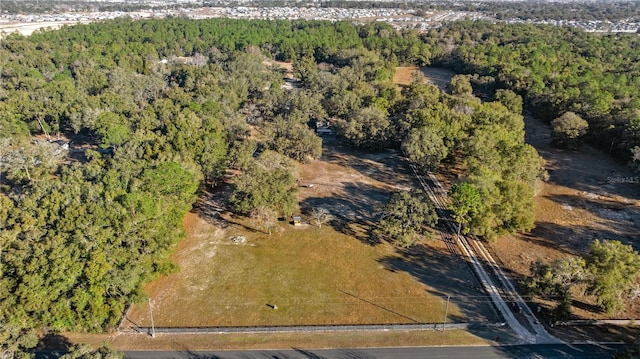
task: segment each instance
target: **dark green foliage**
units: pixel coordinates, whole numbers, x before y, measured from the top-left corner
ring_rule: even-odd
[[[321,156],[322,152],[322,139],[311,130],[308,125],[293,120],[285,121],[277,118],[269,128],[270,134],[269,148],[300,162],[306,163]]]
[[[412,129],[407,137],[402,143],[401,147],[405,156],[423,170],[432,170],[436,169],[442,160],[448,156],[448,149],[445,144],[442,137],[438,135],[432,127],[424,127]]]
[[[256,160],[252,160],[243,170],[241,175],[236,179],[234,191],[231,196],[230,203],[236,212],[249,216],[255,209],[262,207],[269,208],[277,213],[287,216],[292,214],[297,203],[296,197],[297,193],[296,181],[292,174],[288,160],[275,152],[265,151]]]
[[[525,105],[532,113],[549,121],[567,112],[574,112],[589,123],[589,131],[585,138],[610,153],[627,160],[631,155],[629,150],[640,144],[638,139],[623,131],[628,120],[618,115],[632,112],[640,108],[637,88],[640,81],[640,51],[640,39],[633,34],[612,34],[590,33],[568,27],[542,26],[530,24],[509,25],[502,23],[493,24],[477,21],[463,21],[450,24],[441,30],[438,35],[440,39],[447,39],[455,43],[452,56],[443,57],[441,62],[459,71],[495,78],[499,87],[506,88],[523,97]]]
[[[336,131],[339,136],[345,139],[351,144],[356,147],[367,149],[379,150],[387,146],[390,139],[390,122],[386,114],[376,107],[367,107],[356,111],[345,119],[336,122]]]
[[[619,312],[622,308],[631,291],[636,288],[637,280],[640,273],[640,255],[629,245],[624,245],[618,241],[603,241],[595,240],[590,247],[589,252],[585,258],[587,267],[593,275],[594,279],[589,289],[591,293],[595,294],[598,299],[598,303],[603,309],[609,313],[614,313]]]
[[[125,120],[118,115],[110,112],[105,112],[96,117],[95,128],[96,133],[102,137],[102,147],[105,148],[111,146],[118,146],[124,143],[130,137],[130,131]]]
[[[539,260],[532,263],[530,267],[531,276],[526,284],[529,291],[534,294],[549,296],[554,298],[565,297],[573,285],[591,280],[591,275],[586,267],[586,261],[582,258],[566,258],[553,261],[550,265]]]
[[[531,264],[531,276],[525,285],[531,293],[560,299],[559,307],[561,313],[570,313],[571,295],[570,290],[575,284],[584,283],[588,285],[588,293],[595,295],[598,304],[609,314],[618,313],[623,309],[631,294],[636,288],[638,276],[640,275],[640,256],[630,245],[624,245],[618,241],[606,240],[595,240],[590,246],[587,256],[557,260],[549,264],[538,261]]]
[[[74,345],[74,346],[70,348],[69,352],[60,357],[62,359],[122,359],[124,356],[124,354],[113,350],[106,346],[102,346],[94,350],[90,345],[84,344]]]
[[[473,91],[471,84],[467,76],[461,75],[454,75],[450,81],[448,88],[451,94],[456,95],[471,95]]]
[[[508,109],[513,113],[522,114],[523,108],[523,102],[522,97],[518,95],[512,91],[503,89],[496,90],[495,97],[496,101],[501,103]]]
[[[84,166],[78,164],[63,170],[59,181],[38,182],[20,198],[14,198],[15,206],[8,214],[7,223],[3,231],[3,273],[11,278],[3,285],[7,291],[1,293],[0,312],[27,319],[31,325],[41,323],[56,329],[80,329],[97,330],[114,325],[125,305],[139,297],[142,283],[171,268],[166,257],[167,252],[182,236],[181,219],[193,200],[197,182],[195,176],[185,171],[177,163],[169,162],[145,169],[139,167],[135,171],[142,180],[138,187],[122,177],[125,163],[108,162],[100,163],[95,160]]]
[[[449,197],[451,201],[452,218],[458,223],[458,235],[461,231],[462,225],[467,223],[477,216],[482,207],[480,192],[472,185],[464,182],[462,183],[453,185],[449,192]],[[469,229],[465,228],[464,233],[468,233]]]
[[[557,305],[553,310],[553,316],[555,320],[561,321],[570,319],[572,314],[572,302],[571,295],[566,290],[562,296]]]
[[[568,112],[553,120],[551,124],[553,130],[552,135],[552,142],[557,146],[570,149],[577,149],[580,147],[583,137],[587,132],[589,126],[588,122],[583,119],[579,116],[572,112]]]
[[[380,217],[379,222],[379,227],[385,237],[389,238],[394,244],[405,247],[413,245],[429,232],[429,227],[434,227],[438,219],[434,207],[425,193],[421,191],[402,191],[393,193],[388,203],[378,208],[377,212]]]
[[[32,351],[38,343],[38,337],[35,331],[22,329],[21,326],[18,326],[13,323],[8,323],[0,317],[0,358],[12,358],[21,359],[34,358],[35,356]]]

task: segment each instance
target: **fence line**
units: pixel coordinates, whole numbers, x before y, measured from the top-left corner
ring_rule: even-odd
[[[506,323],[498,322],[493,323],[450,323],[446,324],[440,323],[410,324],[386,324],[364,325],[321,325],[299,326],[281,326],[229,327],[154,327],[155,333],[194,334],[212,334],[235,333],[273,333],[296,332],[331,332],[354,331],[371,331],[426,330],[459,329],[468,329],[492,327],[503,327]],[[132,330],[142,333],[151,333],[151,327],[136,327]]]

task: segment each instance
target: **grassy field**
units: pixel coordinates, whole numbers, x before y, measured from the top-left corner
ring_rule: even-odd
[[[304,183],[314,183],[313,188],[300,188],[299,202],[303,219],[310,208],[326,207],[336,219],[321,229],[309,224],[297,227],[283,221],[272,235],[267,235],[248,219],[235,217],[226,211],[219,218],[204,206],[184,219],[188,236],[179,246],[172,258],[180,267],[179,272],[151,283],[146,289],[151,299],[155,325],[175,327],[334,324],[437,323],[444,321],[446,302],[449,296],[448,322],[482,322],[498,320],[492,307],[482,292],[464,260],[450,255],[441,241],[431,240],[407,250],[401,250],[371,236],[375,226],[372,210],[374,203],[385,203],[393,190],[410,188],[415,185],[404,164],[393,152],[373,154],[358,153],[327,141],[323,158],[298,168]],[[150,326],[149,308],[146,302],[133,307],[128,317],[130,325]],[[246,243],[237,244],[229,239],[238,235],[246,236]],[[225,194],[218,192],[211,194],[210,202],[215,202]]]
[[[197,215],[189,214],[190,228],[194,230],[175,257],[181,268],[180,272],[154,282],[147,290],[152,298],[155,326],[208,326],[393,323],[439,322],[443,320],[446,300],[443,296],[433,294],[428,286],[415,280],[409,273],[389,269],[385,262],[402,259],[391,245],[384,244],[373,246],[338,232],[329,225],[320,229],[307,225],[302,228],[294,228],[287,223],[282,223],[283,230],[270,236],[260,232],[244,229],[239,225],[234,225],[224,231],[218,230]],[[138,326],[150,326],[149,312],[146,303],[133,309],[129,316]],[[234,245],[228,238],[235,235],[246,235],[247,243]],[[451,319],[463,316],[456,304],[449,306]]]

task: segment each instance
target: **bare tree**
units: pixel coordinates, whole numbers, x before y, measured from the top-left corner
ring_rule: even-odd
[[[260,206],[253,209],[251,213],[251,218],[255,219],[266,232],[269,235],[271,235],[271,229],[276,225],[277,221],[277,213],[269,207],[264,206]]]
[[[314,221],[319,228],[319,230],[322,226],[322,224],[326,223],[332,219],[332,215],[324,208],[320,207],[318,208],[314,208],[312,212],[312,216],[314,220]]]

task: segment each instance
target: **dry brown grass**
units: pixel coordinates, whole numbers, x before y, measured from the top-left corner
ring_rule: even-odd
[[[430,294],[429,288],[406,273],[387,270],[379,260],[398,256],[393,247],[387,244],[372,246],[336,231],[331,226],[295,228],[286,223],[280,223],[283,230],[269,236],[261,232],[243,229],[235,225],[222,231],[191,213],[188,217],[189,236],[178,250],[173,258],[181,266],[181,271],[152,283],[147,290],[153,302],[153,311],[156,326],[229,326],[325,324],[390,323],[437,322],[442,320],[445,300],[441,297]],[[148,306],[144,304],[133,308],[128,318],[139,326],[150,326]],[[245,235],[248,240],[246,244],[234,244],[228,240],[232,235]],[[451,317],[461,317],[459,309],[453,304],[449,309]],[[269,304],[278,306],[276,311]]]
[[[430,67],[405,66],[403,67],[397,67],[392,81],[400,87],[410,84],[414,71],[420,71],[424,75],[427,81],[432,83],[439,87],[441,91],[445,91],[448,83],[449,83],[451,78],[454,74],[452,71],[442,68]]]
[[[146,334],[127,334],[97,335],[70,333],[64,335],[73,343],[86,343],[97,347],[106,342],[111,348],[118,350],[159,350],[182,351],[250,349],[276,349],[305,348],[313,349],[326,348],[388,347],[411,346],[456,345],[487,345],[488,341],[462,330],[448,330],[444,332],[439,331],[349,332],[284,333],[274,334],[257,333],[241,334],[158,334],[153,338]]]

